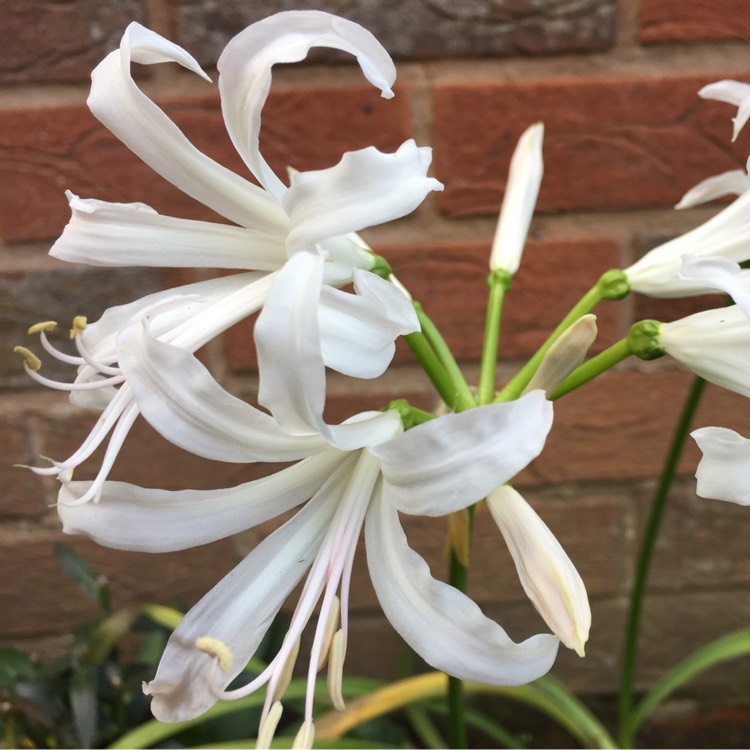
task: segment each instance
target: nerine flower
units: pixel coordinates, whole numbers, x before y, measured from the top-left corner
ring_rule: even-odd
[[[157,719],[176,721],[196,716],[218,700],[239,697],[268,684],[262,732],[268,735],[280,712],[275,706],[281,695],[302,633],[319,601],[321,605],[310,655],[303,744],[311,744],[313,688],[319,666],[329,653],[329,687],[335,705],[341,706],[340,679],[346,642],[349,577],[357,538],[364,526],[370,575],[383,610],[398,632],[430,665],[460,677],[498,684],[520,684],[546,673],[555,658],[558,640],[552,635],[537,635],[517,645],[464,594],[432,578],[424,560],[408,547],[397,513],[439,516],[467,507],[509,479],[540,452],[551,424],[552,406],[538,390],[515,401],[448,415],[403,432],[399,416],[393,411],[360,414],[340,425],[328,426],[322,420],[321,379],[324,368],[319,321],[308,313],[318,302],[321,258],[307,254],[307,273],[296,275],[291,314],[277,317],[274,299],[262,311],[256,338],[262,365],[261,402],[282,413],[278,430],[289,429],[290,447],[308,439],[304,460],[271,476],[229,490],[172,492],[149,490],[122,483],[105,482],[100,504],[77,503],[90,490],[87,482],[69,482],[62,487],[57,509],[68,533],[85,533],[106,546],[155,552],[186,548],[228,536],[307,502],[300,511],[264,541],[190,611],[170,639],[155,679],[147,687]],[[253,407],[235,399],[231,408],[223,408],[230,398],[193,354],[153,337],[146,317],[123,332],[135,360],[128,381],[145,409],[151,422],[169,439],[211,443],[225,435],[238,435]],[[283,646],[265,671],[243,688],[226,690],[252,655],[289,593],[306,574],[306,582]],[[282,392],[294,384],[300,393],[282,404]],[[303,320],[302,337],[294,335],[293,319]]]

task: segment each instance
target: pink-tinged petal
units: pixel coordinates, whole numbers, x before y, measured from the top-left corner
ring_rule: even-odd
[[[507,484],[492,492],[487,498],[487,505],[505,540],[515,564],[522,586],[536,608],[552,631],[567,646],[583,657],[585,644],[588,639],[591,622],[591,613],[585,586],[577,570],[556,538],[538,515],[518,492]]]
[[[354,274],[355,295],[326,286],[322,288],[318,317],[319,321],[323,358],[326,366],[349,376],[361,378],[374,378],[382,374],[391,363],[395,350],[395,338],[419,330],[419,322],[413,305],[397,287],[372,273],[355,269]]]
[[[416,427],[387,442],[372,446],[368,449],[380,459],[384,480],[384,486],[389,498],[401,512],[418,515],[440,516],[465,507],[483,498],[490,492],[513,477],[541,452],[552,423],[553,407],[541,391],[534,391],[516,401],[480,407],[457,414],[448,414]]]
[[[290,435],[272,417],[230,394],[219,385],[205,366],[190,352],[155,339],[150,333],[146,321],[137,320],[122,331],[118,337],[119,363],[144,417],[161,435],[180,447],[197,455],[216,460],[230,462],[277,461],[293,460],[308,456],[322,449],[326,442],[316,434]]]
[[[303,249],[312,250],[322,240],[384,223],[404,216],[414,211],[431,191],[444,189],[442,184],[426,175],[431,161],[431,149],[417,147],[413,140],[408,140],[393,154],[385,154],[372,147],[345,153],[338,164],[328,169],[296,173],[292,178],[291,186],[283,198],[283,204],[290,217],[291,227],[287,242],[287,249],[290,254]]]
[[[387,494],[376,490],[366,519],[366,544],[368,564],[374,588],[386,616],[405,641],[431,666],[458,678],[499,685],[519,685],[533,681],[549,671],[557,654],[559,643],[557,638],[548,634],[538,634],[520,643],[513,642],[500,625],[486,617],[475,603],[457,589],[433,578],[425,560],[409,547],[395,508],[387,501]]]
[[[58,495],[57,511],[66,534],[84,534],[104,546],[117,549],[157,553],[186,549],[218,540],[253,527],[290,510],[314,495],[347,455],[333,448],[329,448],[320,454],[263,478],[226,489],[212,490],[183,490],[173,491],[145,488],[121,482],[106,482],[98,503],[72,504],[87,491],[91,483],[79,481],[63,484]]]
[[[721,500],[747,506],[750,505],[750,441],[732,430],[718,427],[704,427],[691,433],[703,455],[696,471],[697,487],[697,494],[704,498]]]
[[[285,600],[307,571],[318,551],[338,505],[340,495],[349,479],[356,457],[352,456],[344,461],[312,500],[291,519],[263,541],[188,612],[170,638],[155,677],[144,689],[153,697],[151,711],[159,721],[174,722],[195,718],[216,703],[216,692],[225,688],[242,670],[257,648]],[[225,671],[212,657],[196,648],[196,640],[205,637],[216,639],[229,650],[233,662]]]
[[[286,232],[287,220],[277,203],[259,187],[233,173],[196,149],[177,126],[136,86],[131,74],[131,63],[152,64],[173,61],[207,79],[196,61],[184,50],[137,23],[131,23],[125,31],[119,50],[110,53],[93,71],[91,91],[87,102],[93,114],[132,151],[160,175],[193,198],[240,225],[271,233],[282,235]]]
[[[341,50],[355,55],[366,78],[382,91],[384,98],[392,97],[391,87],[396,77],[395,68],[389,55],[372,34],[358,24],[320,10],[281,12],[249,26],[228,43],[218,60],[219,83],[225,122],[230,136],[239,153],[259,182],[279,200],[286,189],[259,153],[259,137],[262,110],[270,89],[273,65],[280,63],[293,63],[303,60],[312,47],[327,47]]]
[[[139,203],[123,204],[80,198],[68,192],[72,216],[60,237],[49,252],[51,256],[65,261],[100,266],[141,266],[276,270],[286,261],[285,245],[281,236],[230,225],[184,219],[161,215],[145,204]]]

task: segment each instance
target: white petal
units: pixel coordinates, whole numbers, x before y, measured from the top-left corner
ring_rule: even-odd
[[[727,501],[741,505],[750,505],[750,441],[733,431],[725,428],[715,427],[706,427],[691,432],[703,455],[696,472],[697,486],[697,493],[700,497]]]
[[[702,181],[689,190],[676,205],[675,209],[686,209],[729,195],[740,195],[750,187],[750,178],[746,170],[737,169],[725,172],[708,178]]]
[[[219,85],[225,122],[232,141],[251,171],[263,186],[279,199],[286,189],[259,153],[259,135],[262,110],[270,89],[273,64],[290,63],[302,61],[312,47],[328,47],[345,51],[355,55],[367,79],[382,91],[384,97],[389,98],[393,95],[390,88],[395,80],[396,72],[390,56],[370,32],[353,22],[319,11],[282,11],[248,27],[229,42],[219,58],[217,65],[220,74]]]
[[[738,114],[733,120],[734,125],[733,142],[750,117],[750,85],[741,82],[730,80],[723,80],[703,87],[698,93],[703,99],[710,99],[732,104],[738,107]]]
[[[750,323],[738,305],[700,312],[673,322],[662,324],[659,333],[659,342],[666,352],[698,375],[711,382],[746,396],[750,396]]]
[[[585,586],[575,567],[556,538],[538,515],[518,492],[507,484],[487,496],[487,505],[505,540],[515,564],[521,582],[526,593],[549,627],[567,647],[576,651],[580,656],[584,656],[584,645],[588,639],[591,622],[591,613]]]
[[[559,644],[557,637],[546,634],[538,634],[520,643],[514,643],[499,625],[485,616],[474,602],[457,589],[432,578],[426,561],[409,547],[394,507],[388,503],[385,492],[376,492],[366,520],[366,543],[368,564],[374,588],[387,618],[408,644],[431,666],[459,678],[499,685],[518,685],[530,682],[546,673],[553,664]]]
[[[317,435],[293,436],[286,432],[273,418],[230,394],[219,385],[204,365],[187,350],[161,342],[150,335],[146,321],[138,320],[124,329],[117,340],[120,353],[119,364],[134,394],[142,414],[157,431],[173,443],[197,455],[226,462],[281,461],[302,458],[320,450],[326,443]]]
[[[119,50],[110,53],[92,73],[92,86],[87,103],[93,114],[132,151],[160,175],[195,199],[238,224],[281,235],[286,232],[287,220],[276,202],[259,187],[240,177],[198,151],[187,139],[180,129],[135,85],[130,72],[131,61],[144,64],[175,62],[203,77],[207,78],[195,60],[184,50],[137,23],[131,23],[126,30]]]
[[[435,516],[446,514],[474,503],[511,478],[541,452],[552,422],[553,410],[541,391],[534,391],[516,401],[480,407],[457,414],[448,414],[416,427],[387,442],[370,447],[370,451],[381,460],[385,491],[400,511],[411,514]]]
[[[278,236],[229,225],[162,216],[144,203],[123,204],[86,199],[67,193],[73,216],[50,251],[51,256],[67,261],[99,266],[143,266],[275,270],[287,260],[283,239]]]
[[[690,281],[699,282],[706,286],[726,293],[731,296],[746,317],[750,318],[750,271],[741,269],[740,265],[729,259],[721,256],[704,258],[686,255],[683,259],[682,269],[678,277]]]
[[[318,241],[381,224],[404,216],[416,209],[431,190],[442,190],[442,183],[426,176],[431,160],[431,149],[417,147],[413,140],[404,142],[395,154],[385,154],[372,147],[344,154],[340,162],[329,169],[297,173],[292,177],[291,186],[283,198],[283,204],[290,218],[291,227],[287,242],[287,251],[291,254],[302,249],[313,249]]]
[[[145,488],[121,482],[105,482],[99,503],[69,505],[88,490],[91,482],[72,482],[63,484],[58,496],[57,510],[65,533],[86,535],[101,545],[116,549],[150,552],[166,552],[185,549],[215,541],[254,527],[291,509],[314,495],[346,454],[329,447],[325,452],[263,478],[230,488],[217,490],[183,490],[173,491]]]
[[[502,205],[490,256],[490,270],[501,268],[514,275],[518,269],[536,202],[543,174],[542,144],[544,133],[543,123],[536,123],[528,128],[521,136],[512,157]]]
[[[374,378],[382,374],[391,363],[395,350],[395,340],[397,336],[420,330],[420,325],[413,305],[397,287],[372,273],[355,269],[354,274],[355,295],[325,286],[322,289],[318,315],[323,357],[326,366],[349,376],[361,378]]]
[[[339,496],[349,478],[355,457],[351,457],[342,464],[316,496],[289,521],[262,542],[188,612],[170,638],[154,679],[146,688],[153,697],[151,710],[159,721],[173,722],[191,719],[201,714],[217,701],[213,691],[224,689],[244,667],[257,648],[284,601],[309,568],[318,550],[338,504]],[[212,658],[195,647],[196,639],[207,636],[216,639],[230,648],[234,664],[229,671],[220,670]]]

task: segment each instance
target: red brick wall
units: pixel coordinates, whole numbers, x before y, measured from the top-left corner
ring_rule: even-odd
[[[730,107],[696,97],[701,85],[726,77],[750,77],[750,11],[745,0],[595,0],[574,3],[470,3],[383,0],[383,13],[357,1],[347,4],[349,14],[373,30],[398,59],[396,99],[385,102],[363,82],[357,68],[337,57],[277,71],[263,122],[262,150],[275,168],[315,169],[335,163],[343,150],[372,145],[391,150],[408,137],[435,148],[433,174],[446,184],[411,217],[364,233],[368,241],[392,260],[395,272],[424,304],[472,375],[480,354],[487,255],[512,147],[526,125],[544,120],[546,173],[524,261],[508,299],[503,322],[503,378],[508,376],[604,269],[625,265],[658,241],[690,228],[712,213],[711,207],[678,214],[670,208],[696,181],[745,162],[750,143],[747,132],[732,146]],[[94,319],[106,307],[174,282],[175,272],[70,267],[47,258],[48,247],[67,221],[66,187],[84,197],[147,202],[161,211],[201,218],[208,213],[148,170],[96,122],[85,106],[89,70],[115,45],[128,22],[137,19],[184,46],[210,69],[227,37],[275,8],[340,6],[333,2],[154,0],[58,2],[8,2],[0,34],[0,434],[5,449],[1,520],[0,641],[50,650],[86,613],[52,557],[52,543],[62,538],[53,509],[55,486],[11,465],[34,462],[36,454],[64,457],[83,437],[91,420],[68,406],[65,396],[31,386],[11,350],[31,322],[53,318],[65,322],[80,312]],[[554,672],[582,692],[612,692],[616,682],[624,609],[645,510],[690,377],[669,362],[628,364],[559,403],[547,450],[518,483],[558,535],[588,583],[595,622],[585,661],[563,653]],[[750,514],[747,509],[695,499],[692,476],[698,455],[692,444],[680,465],[680,479],[666,516],[646,606],[639,685],[646,685],[698,644],[750,621]],[[197,598],[257,540],[263,529],[206,548],[156,557],[103,550],[81,540],[66,539],[113,579],[116,602]],[[157,66],[140,78],[142,87],[170,113],[197,146],[234,169],[243,170],[223,129],[215,87],[171,66]],[[165,487],[230,485],[259,470],[194,460],[140,427],[129,440],[113,476]],[[478,601],[518,638],[539,627],[496,531],[479,516],[471,587]],[[405,349],[399,349],[394,369],[373,384],[331,379],[330,414],[337,417],[405,395],[418,405],[432,406],[435,395]],[[361,559],[353,602],[350,673],[393,674],[400,641],[379,619]],[[256,384],[248,326],[239,326],[204,354],[229,387],[251,396]],[[704,304],[697,300],[667,304],[634,298],[600,307],[600,348],[618,339],[638,317],[676,318]],[[709,387],[697,424],[729,425],[750,435],[750,409],[744,399]],[[444,522],[416,519],[410,525],[414,544],[443,570]],[[750,690],[750,679],[729,668],[706,674],[698,684]],[[369,656],[355,649],[368,642]]]

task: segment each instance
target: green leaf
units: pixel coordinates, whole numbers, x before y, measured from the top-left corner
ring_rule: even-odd
[[[81,748],[92,748],[97,732],[98,720],[97,671],[93,666],[88,665],[79,667],[74,674],[70,686],[70,697],[71,709],[75,728]]]
[[[157,624],[171,631],[175,630],[178,625],[185,615],[176,609],[161,605],[155,604],[148,604],[143,606],[143,614]]]
[[[67,545],[58,542],[55,546],[55,553],[64,572],[72,579],[87,598],[99,602],[102,595],[102,589],[106,588],[107,582],[106,578],[96,573],[87,562],[77,552]]]
[[[88,663],[99,666],[108,657],[116,643],[125,635],[129,633],[139,613],[133,609],[124,609],[102,620],[95,628],[90,639],[86,656]]]
[[[15,686],[19,679],[32,677],[35,672],[35,665],[31,658],[25,653],[17,649],[11,648],[2,648],[0,651],[0,689],[11,689]]]
[[[632,726],[633,732],[641,725],[652,711],[669,695],[699,673],[722,662],[750,654],[750,628],[748,628],[722,637],[700,648],[663,676],[638,704],[632,714]]]

